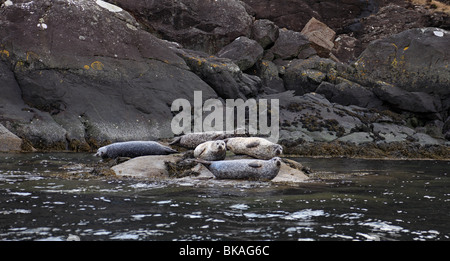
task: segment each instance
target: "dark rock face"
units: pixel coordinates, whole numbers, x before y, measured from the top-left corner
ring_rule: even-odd
[[[279,36],[274,45],[270,50],[271,53],[273,53],[275,59],[279,58],[280,59],[289,59],[298,58],[305,59],[312,56],[312,55],[316,54],[315,50],[311,47],[310,43],[306,37],[300,33],[291,30],[283,29],[279,29]]]
[[[274,44],[277,39],[279,35],[279,29],[277,25],[273,22],[269,20],[265,19],[261,19],[255,21],[252,26],[251,34],[251,38],[258,42],[263,48],[269,47],[270,46]]]
[[[264,50],[259,43],[246,37],[238,37],[231,43],[220,50],[216,55],[221,58],[228,58],[238,65],[241,70],[244,71],[252,67],[256,62],[262,58]]]
[[[421,28],[408,30],[390,37],[372,42],[355,63],[356,69],[363,79],[375,79],[382,80],[410,92],[423,92],[444,97],[449,97],[450,93],[450,59],[449,47],[450,37],[450,32],[436,28]]]
[[[37,148],[85,150],[109,141],[137,139],[152,139],[164,137],[170,134],[171,103],[178,98],[192,98],[194,90],[202,90],[205,98],[216,96],[215,92],[197,76],[189,70],[183,59],[166,47],[164,42],[137,27],[140,27],[129,14],[117,7],[98,1],[83,0],[75,2],[38,2],[14,1],[13,5],[2,8],[0,39],[2,56],[1,75],[5,75],[7,79],[0,87],[8,95],[1,98],[5,105],[0,108],[1,122],[14,133]],[[65,21],[78,21],[69,24]]]
[[[244,4],[240,1],[235,0],[223,1],[197,0],[165,1],[115,0],[110,0],[109,2],[116,4],[133,14],[139,22],[146,26],[148,30],[162,36],[165,40],[175,41],[181,44],[186,48],[213,54],[217,53],[221,48],[230,43],[236,38],[240,36],[249,36],[253,19],[247,13]]]

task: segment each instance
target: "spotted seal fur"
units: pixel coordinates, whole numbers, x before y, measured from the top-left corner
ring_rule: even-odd
[[[244,154],[258,159],[269,159],[282,155],[283,149],[281,145],[272,142],[264,138],[258,137],[236,137],[232,138],[224,139],[228,149],[235,154],[240,155]]]
[[[281,158],[275,157],[269,160],[247,159],[228,160],[216,161],[208,161],[198,160],[198,162],[202,163],[216,178],[221,179],[238,179],[259,180],[266,181],[271,180],[277,176],[280,170],[281,164]]]

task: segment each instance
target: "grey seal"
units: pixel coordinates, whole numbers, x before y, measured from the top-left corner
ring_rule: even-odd
[[[121,142],[115,143],[99,148],[95,156],[99,156],[105,159],[108,158],[114,159],[120,157],[128,157],[132,158],[141,156],[152,155],[167,155],[171,154],[178,153],[177,151],[171,148],[154,141],[130,141],[126,142]]]
[[[194,151],[194,157],[200,159],[211,161],[224,160],[226,155],[226,145],[224,141],[222,140],[215,140],[213,141],[208,141],[201,144],[196,147]]]
[[[174,138],[169,145],[177,145],[186,148],[191,149],[195,149],[199,145],[207,141],[218,140],[223,140],[227,138],[236,137],[243,137],[249,135],[246,133],[241,134],[236,131],[232,132],[222,131],[212,131],[210,132],[204,132],[188,133],[178,137]]]
[[[234,153],[238,155],[242,154],[250,156],[255,158],[262,159],[270,159],[278,156],[282,154],[283,150],[282,146],[278,144],[272,142],[264,138],[256,137],[237,137],[225,139],[226,145],[227,145],[227,149]]]
[[[277,176],[280,170],[281,164],[281,158],[275,157],[269,160],[247,159],[228,160],[216,161],[208,161],[196,160],[203,164],[213,175],[219,179],[240,179],[259,180],[266,181],[271,180]]]

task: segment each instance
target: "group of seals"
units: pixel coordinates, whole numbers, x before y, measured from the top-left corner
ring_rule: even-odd
[[[259,137],[237,137],[233,134],[229,136],[225,133],[190,133],[177,138],[170,144],[176,144],[191,149],[195,148],[193,153],[198,162],[203,164],[215,176],[220,179],[241,179],[264,180],[270,180],[276,177],[281,167],[281,160],[279,157],[282,153],[282,146]],[[99,148],[95,156],[99,156],[104,159],[108,158],[115,159],[119,157],[127,157],[131,158],[135,157],[151,155],[166,155],[178,153],[178,151],[154,141],[130,141],[115,143]],[[227,149],[238,155],[247,155],[257,159],[245,159],[225,160]]]
[[[207,141],[198,145],[194,151],[194,157],[208,169],[219,179],[241,179],[264,180],[272,180],[278,173],[281,166],[281,160],[278,156],[282,154],[282,146],[271,142],[263,138],[255,137],[235,137],[222,140]],[[257,159],[247,159],[225,160],[226,151],[227,149],[238,155],[247,155]]]

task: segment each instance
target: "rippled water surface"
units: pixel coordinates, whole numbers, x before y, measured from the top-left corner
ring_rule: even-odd
[[[215,182],[198,184],[194,182],[150,182],[134,180],[105,179],[101,180],[65,179],[54,177],[53,173],[76,171],[76,164],[95,163],[98,159],[88,154],[63,153],[35,154],[0,154],[0,240],[66,240],[71,234],[83,240],[401,240],[450,240],[450,179],[448,174],[450,161],[405,161],[346,159],[323,159],[301,158],[295,159],[319,173],[314,180],[300,185],[290,186],[256,182],[240,182],[231,186]]]

